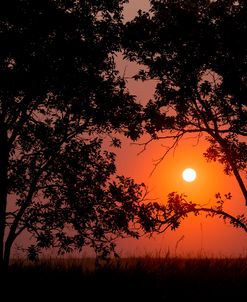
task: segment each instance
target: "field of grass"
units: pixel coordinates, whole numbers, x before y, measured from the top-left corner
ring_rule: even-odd
[[[247,258],[234,259],[212,258],[197,258],[193,259],[171,258],[160,258],[144,257],[114,260],[107,264],[96,268],[94,259],[51,259],[41,260],[35,264],[19,260],[13,261],[5,281],[4,287],[9,296],[8,301],[15,299],[19,301],[131,301],[139,302],[144,301],[236,301],[247,301]]]

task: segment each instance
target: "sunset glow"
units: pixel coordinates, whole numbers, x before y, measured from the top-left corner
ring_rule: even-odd
[[[221,0],[193,1],[152,0],[86,1],[49,1],[11,0],[2,5],[3,13],[0,19],[2,23],[0,39],[2,43],[0,94],[0,180],[0,273],[11,264],[12,257],[35,260],[40,256],[55,258],[57,252],[73,258],[97,259],[103,255],[111,257],[119,256],[124,259],[150,256],[156,258],[196,259],[207,258],[247,258],[247,105],[247,42],[247,1],[227,1]],[[152,289],[150,299],[158,299]],[[172,276],[174,288],[180,287]],[[14,283],[7,277],[12,288]]]
[[[183,179],[187,182],[191,182],[195,181],[195,180],[197,176],[196,172],[195,170],[191,168],[188,168],[184,170],[182,174]]]

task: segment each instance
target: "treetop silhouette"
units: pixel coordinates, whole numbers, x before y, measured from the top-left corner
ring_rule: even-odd
[[[170,136],[177,142],[188,133],[207,134],[211,144],[205,155],[208,160],[219,160],[224,166],[225,172],[234,174],[246,199],[246,191],[241,172],[246,170],[246,64],[246,5],[244,1],[226,1],[176,1],[151,1],[152,8],[150,13],[139,12],[139,16],[124,26],[122,10],[125,0],[101,1],[10,0],[0,6],[0,223],[0,269],[8,266],[11,249],[17,237],[24,232],[31,233],[32,239],[28,251],[31,258],[35,259],[42,249],[54,247],[61,253],[79,250],[86,246],[93,248],[98,256],[106,257],[115,252],[115,239],[122,237],[138,238],[143,234],[165,231],[166,227],[177,228],[182,220],[190,213],[199,214],[202,210],[212,216],[218,215],[246,231],[246,221],[244,216],[234,217],[223,211],[223,198],[217,194],[218,206],[210,209],[199,209],[197,205],[186,201],[184,196],[172,192],[168,197],[168,203],[163,205],[145,200],[147,190],[144,184],[136,184],[133,179],[116,175],[115,153],[105,150],[104,138],[111,138],[113,146],[118,147],[122,144],[114,135],[120,133],[135,140],[145,131],[154,139]],[[114,59],[117,52],[124,49],[127,58],[146,66],[136,77],[143,80],[158,79],[156,94],[144,108],[127,92],[125,80],[117,72]]]
[[[135,184],[133,180],[121,176],[115,177],[115,153],[104,151],[103,138],[113,132],[119,132],[134,138],[139,131],[138,113],[141,107],[126,90],[124,80],[119,76],[115,67],[114,56],[120,49],[120,41],[122,29],[122,12],[124,0],[94,2],[90,1],[51,1],[13,0],[0,4],[0,78],[0,253],[1,267],[8,264],[12,245],[20,234],[26,231],[32,234],[31,246],[28,251],[34,256],[43,248],[55,247],[62,253],[81,248],[86,245],[90,246],[99,254],[106,256],[114,250],[114,239],[125,235],[138,236],[130,230],[129,223],[136,218],[138,205],[141,201],[141,185]],[[118,147],[120,142],[113,137],[112,143]]]
[[[171,138],[173,142],[172,149],[185,135],[193,133],[200,137],[205,134],[210,144],[204,155],[208,161],[218,161],[223,164],[225,173],[234,175],[240,187],[247,205],[247,192],[243,178],[246,173],[247,148],[246,141],[247,130],[246,126],[247,116],[247,83],[246,79],[247,69],[247,43],[245,38],[247,33],[247,1],[225,1],[221,0],[213,1],[208,0],[194,1],[162,1],[155,0],[151,2],[151,9],[149,13],[140,11],[138,16],[126,25],[124,43],[126,59],[140,63],[140,71],[134,78],[145,81],[152,79],[158,80],[154,97],[145,107],[143,115],[145,131],[151,135],[151,140]]]

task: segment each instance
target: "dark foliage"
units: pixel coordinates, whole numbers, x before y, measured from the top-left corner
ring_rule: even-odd
[[[179,194],[175,192],[173,192],[168,195],[168,201],[164,204],[160,204],[155,202],[149,203],[145,205],[145,219],[142,224],[144,229],[148,232],[152,232],[163,233],[169,228],[172,230],[176,230],[180,226],[181,222],[185,219],[191,214],[197,216],[202,213],[206,214],[207,217],[217,217],[221,219],[226,223],[230,223],[234,227],[243,229],[247,234],[247,219],[244,214],[234,216],[228,213],[224,209],[224,204],[226,200],[230,200],[232,198],[231,193],[226,194],[222,197],[220,193],[215,194],[215,205],[210,207],[205,207],[187,200],[187,196],[183,194]]]
[[[11,248],[14,241],[24,230],[32,234],[32,244],[28,250],[29,256],[34,260],[43,248],[56,247],[61,254],[88,245],[95,249],[96,253],[106,256],[114,250],[114,239],[120,236],[138,236],[130,230],[130,224],[135,220],[142,193],[142,185],[137,185],[130,179],[122,177],[115,177],[115,153],[104,151],[103,139],[113,132],[119,132],[134,139],[139,131],[139,113],[140,107],[126,90],[124,81],[115,69],[114,57],[120,49],[120,40],[122,29],[122,10],[125,0],[101,1],[10,0],[0,3],[0,188],[0,262],[8,263]],[[120,147],[120,141],[113,137],[113,145]]]
[[[142,65],[142,68],[135,77],[144,81],[153,79],[157,80],[156,92],[154,98],[147,103],[144,112],[145,129],[151,136],[151,140],[169,138],[174,140],[173,148],[185,135],[193,133],[199,138],[205,133],[211,145],[204,155],[210,161],[219,161],[224,167],[224,171],[228,174],[233,174],[238,182],[247,204],[247,191],[243,179],[242,172],[246,174],[247,147],[246,142],[247,130],[246,126],[247,116],[247,44],[246,40],[247,30],[247,1],[223,0],[177,1],[150,0],[152,10],[148,13],[140,11],[138,16],[126,25],[124,43],[126,57]]]
[[[246,143],[240,138],[246,136],[246,92],[245,69],[246,41],[242,38],[245,34],[246,6],[245,2],[200,1],[152,1],[152,14],[140,12],[138,17],[124,28],[122,21],[122,10],[125,0],[99,1],[12,0],[0,4],[0,214],[0,265],[8,265],[11,248],[17,237],[25,231],[32,235],[32,241],[27,251],[30,259],[36,261],[42,249],[56,248],[59,253],[67,253],[88,246],[92,247],[98,256],[105,258],[115,253],[115,239],[127,236],[138,238],[142,233],[163,232],[168,226],[175,230],[189,213],[197,214],[202,211],[212,216],[217,215],[246,230],[246,222],[243,216],[233,217],[223,211],[221,197],[217,196],[220,201],[217,208],[205,209],[186,201],[183,195],[170,194],[166,205],[142,202],[147,192],[143,184],[136,184],[132,179],[116,175],[115,154],[104,150],[104,137],[111,137],[113,147],[120,147],[121,143],[114,133],[121,133],[135,140],[142,132],[142,120],[146,131],[156,140],[161,132],[168,131],[176,142],[187,133],[209,134],[211,146],[205,154],[209,160],[219,160],[225,167],[226,173],[234,173],[245,196],[246,190],[240,174],[246,167]],[[147,66],[136,78],[159,80],[155,98],[148,103],[141,116],[141,107],[126,90],[125,83],[116,70],[114,59],[123,41],[127,57]],[[229,35],[224,34],[225,27],[229,29]]]

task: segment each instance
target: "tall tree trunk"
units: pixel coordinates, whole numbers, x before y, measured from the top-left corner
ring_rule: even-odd
[[[16,237],[10,236],[9,235],[6,241],[5,240],[5,245],[3,259],[3,270],[6,271],[7,271],[9,265],[11,249],[13,243]]]
[[[219,143],[223,150],[226,156],[226,158],[229,164],[236,179],[238,183],[243,195],[245,199],[245,204],[247,207],[247,190],[242,178],[240,174],[234,159],[231,154],[229,150],[229,146],[227,145],[225,140],[219,135],[215,135],[215,137],[214,137],[218,143]]]
[[[229,155],[228,157],[227,155],[229,163],[232,169],[234,175],[237,180],[241,190],[244,196],[245,200],[245,204],[247,207],[247,190],[244,183],[238,170],[234,162]]]
[[[6,218],[7,196],[8,190],[7,186],[8,186],[7,180],[8,164],[8,158],[9,154],[7,138],[7,131],[2,123],[0,126],[0,270],[2,271],[4,268],[4,238],[5,232]]]

